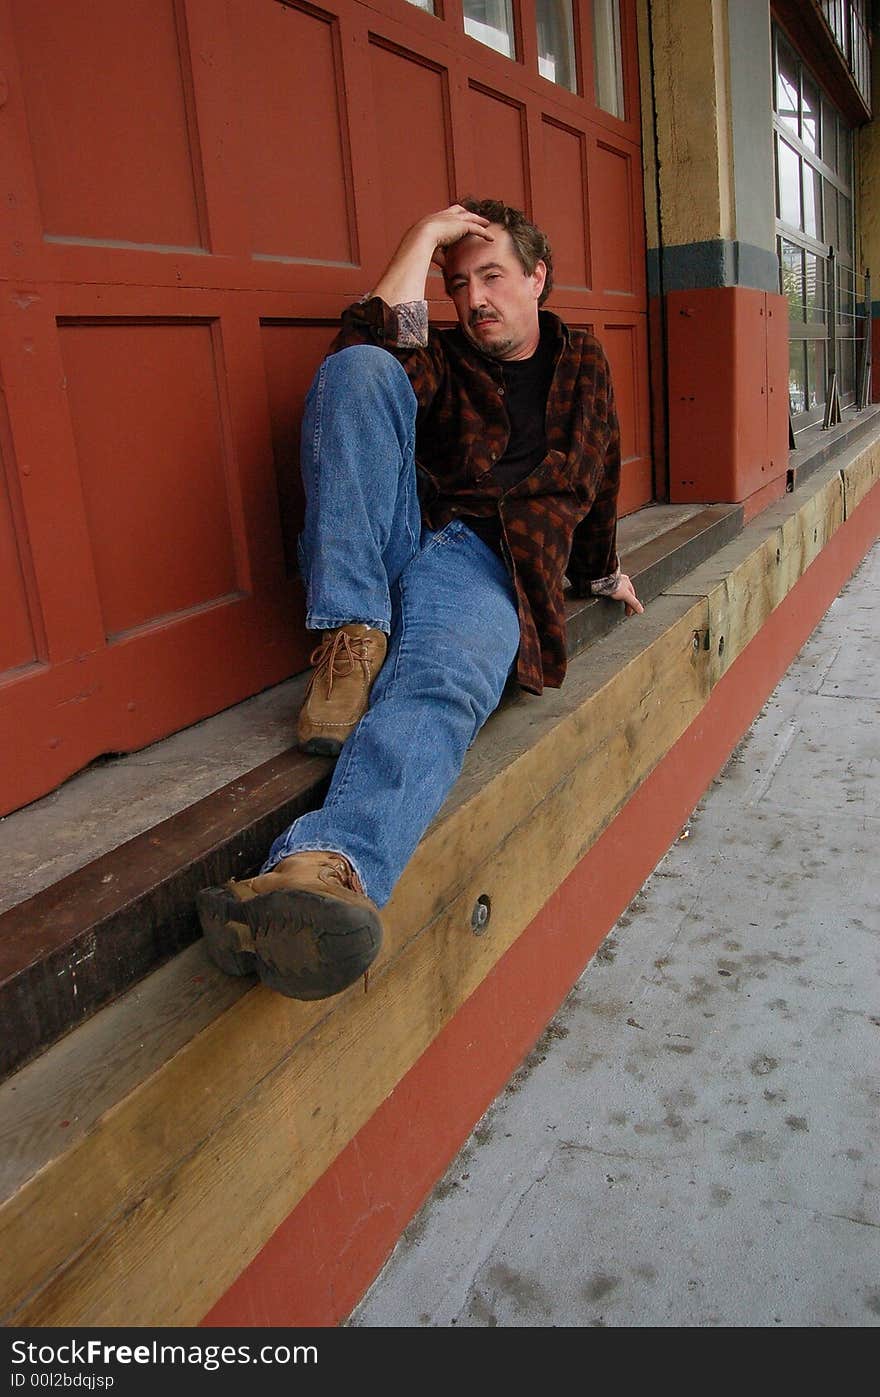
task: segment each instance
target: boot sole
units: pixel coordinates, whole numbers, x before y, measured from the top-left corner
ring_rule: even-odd
[[[314,737],[299,743],[299,750],[306,754],[330,757],[339,757],[344,741],[327,737]]]
[[[243,906],[223,888],[207,888],[196,895],[196,906],[209,957],[220,970],[231,976],[243,976],[259,973],[252,934],[239,909]],[[231,902],[236,902],[236,908],[231,908]]]
[[[303,1000],[323,999],[341,992],[359,979],[374,962],[381,946],[382,928],[378,914],[367,907],[352,905],[317,893],[294,891],[276,891],[241,902],[227,888],[210,888],[198,893],[197,906],[210,958],[223,972],[234,975],[257,974],[264,985],[288,997]]]

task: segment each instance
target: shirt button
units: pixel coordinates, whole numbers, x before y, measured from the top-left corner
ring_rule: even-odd
[[[503,386],[500,386],[498,392],[499,392],[499,396],[503,397],[505,393],[505,390]]]

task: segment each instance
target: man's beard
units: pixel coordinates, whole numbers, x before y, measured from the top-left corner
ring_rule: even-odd
[[[493,343],[483,340],[475,334],[475,327],[479,324],[488,320],[495,321],[498,317],[486,315],[470,315],[468,322],[468,327],[474,344],[487,356],[495,358],[502,358],[514,345],[514,339],[507,337]]]

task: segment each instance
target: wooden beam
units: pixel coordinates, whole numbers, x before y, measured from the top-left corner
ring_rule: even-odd
[[[9,1074],[201,935],[193,905],[196,889],[256,871],[277,831],[323,801],[332,763],[292,750],[274,757],[0,915],[0,1018],[5,1026],[0,1045],[0,1078]],[[717,505],[695,510],[691,517],[670,528],[667,520],[650,542],[641,542],[636,518],[621,521],[619,543],[639,593],[646,603],[731,537],[742,527],[742,507]],[[566,609],[568,644],[572,654],[619,627],[624,607],[596,599],[569,600]],[[292,715],[307,683],[305,674],[291,686]]]
[[[880,443],[872,443],[869,447],[848,452],[840,466],[840,471],[844,486],[845,506],[845,514],[847,519],[867,496],[880,479]]]

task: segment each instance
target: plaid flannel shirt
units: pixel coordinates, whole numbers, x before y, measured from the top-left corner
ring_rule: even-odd
[[[331,352],[363,342],[380,345],[400,359],[417,397],[416,463],[420,474],[423,519],[429,528],[440,529],[456,517],[500,515],[504,555],[515,584],[521,635],[516,678],[523,688],[537,694],[563,683],[567,662],[563,585],[566,573],[576,596],[613,591],[620,569],[616,549],[616,517],[620,470],[620,437],[607,358],[597,340],[586,331],[568,328],[557,316],[541,310],[542,328],[552,327],[557,353],[546,412],[547,455],[537,468],[506,492],[494,481],[493,468],[506,451],[510,432],[501,365],[472,346],[459,327],[442,331],[429,326],[426,301],[391,307],[375,296],[347,308]]]

